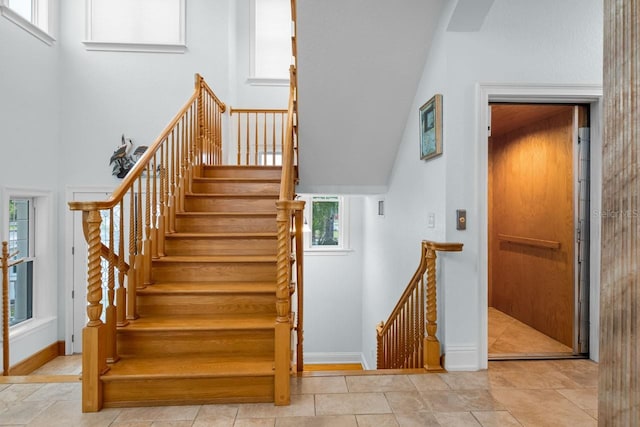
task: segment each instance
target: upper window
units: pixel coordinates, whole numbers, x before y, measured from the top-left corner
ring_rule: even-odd
[[[83,42],[89,50],[144,51],[175,53],[183,53],[186,47],[185,36],[185,0],[87,0],[87,40]]]
[[[35,260],[34,253],[34,203],[32,198],[16,198],[9,201],[9,254],[15,254],[19,258],[23,258],[24,262],[10,267],[9,274],[9,325],[13,326],[23,322],[33,317],[33,265]]]
[[[290,0],[252,0],[251,51],[251,77],[255,79],[280,80],[288,80],[292,56],[291,39],[291,11]]]
[[[50,0],[0,0],[0,11],[2,15],[47,44],[51,45],[55,40],[50,33],[50,16],[49,12],[50,6]]]

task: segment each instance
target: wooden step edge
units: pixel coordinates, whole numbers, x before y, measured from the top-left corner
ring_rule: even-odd
[[[279,198],[279,193],[275,192],[262,192],[253,194],[251,193],[199,193],[187,192],[184,197],[191,198],[209,198],[232,199],[275,199]]]
[[[277,260],[275,255],[217,255],[213,256],[209,255],[202,255],[180,256],[175,255],[171,256],[165,256],[157,259],[153,259],[152,263],[193,263],[273,263]]]
[[[281,170],[282,166],[245,165],[202,165],[205,170],[225,169],[230,170],[228,169],[234,170],[232,169],[241,170]]]
[[[216,378],[233,377],[269,377],[274,376],[274,364],[273,360],[257,361],[241,361],[237,362],[221,361],[216,361],[215,358],[205,361],[201,358],[178,357],[174,358],[124,358],[114,364],[110,365],[110,370],[100,377],[105,382],[113,381],[142,380],[177,379]]]
[[[278,184],[281,182],[280,178],[249,177],[194,177],[192,182],[195,183],[241,183],[254,184],[252,183],[261,184]]]
[[[245,284],[234,284],[233,282],[223,283],[219,283],[213,282],[209,283],[195,282],[188,282],[184,283],[156,283],[137,290],[137,295],[215,295],[238,294],[256,295],[259,294],[273,294],[276,290],[276,284],[269,282],[259,283],[261,282],[252,283],[248,282]]]
[[[253,211],[249,212],[245,211],[246,212],[182,212],[176,213],[177,217],[193,218],[194,217],[214,217],[218,218],[223,217],[253,218],[258,217],[271,217],[275,218],[278,214],[274,211]]]
[[[165,239],[231,239],[268,239],[277,238],[277,232],[247,232],[225,233],[211,233],[189,232],[177,232],[165,235]]]
[[[148,317],[144,319],[147,321],[140,321],[141,318],[135,320],[131,320],[126,326],[117,327],[118,334],[127,334],[146,333],[163,334],[179,332],[186,332],[190,333],[201,332],[218,332],[241,331],[247,332],[270,331],[275,330],[275,314],[263,319],[254,318],[247,321],[250,314],[243,315],[244,321],[232,318],[226,319],[221,318],[215,321],[208,322],[198,321],[189,321],[184,318],[175,318],[174,322],[169,321],[159,322],[153,321],[158,317]]]

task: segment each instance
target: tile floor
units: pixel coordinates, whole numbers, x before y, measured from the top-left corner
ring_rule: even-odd
[[[292,401],[290,406],[276,407],[271,404],[194,405],[190,406],[106,409],[98,413],[82,414],[80,407],[80,382],[0,384],[0,426],[54,426],[201,427],[240,427],[259,426],[282,427],[299,426],[322,427],[357,426],[361,427],[414,426],[597,426],[597,364],[587,360],[558,360],[554,361],[517,361],[489,362],[489,371],[399,375],[319,375],[292,379]],[[77,374],[77,362],[62,356],[40,369],[32,381],[63,372]]]
[[[510,316],[492,307],[489,307],[488,316],[488,346],[489,358],[505,357],[514,356],[525,354],[532,355],[555,354],[572,354],[572,348],[565,345]]]

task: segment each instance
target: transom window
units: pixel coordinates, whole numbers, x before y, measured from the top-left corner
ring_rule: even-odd
[[[290,0],[253,0],[252,4],[251,65],[251,77],[259,79],[288,79],[292,56],[291,43],[291,11]]]
[[[52,45],[55,40],[50,33],[50,16],[49,11],[50,0],[0,0],[0,11],[3,16],[47,44]]]

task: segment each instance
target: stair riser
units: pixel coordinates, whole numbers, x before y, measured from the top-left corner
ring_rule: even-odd
[[[133,332],[120,330],[117,338],[119,355],[124,357],[129,356],[143,357],[166,356],[187,356],[191,355],[232,356],[243,357],[250,356],[270,358],[274,353],[274,330],[238,331],[231,330],[219,331],[172,331],[150,332]]]
[[[204,281],[272,281],[276,280],[276,263],[205,263],[191,262],[187,263],[177,262],[154,262],[152,269],[152,282]]]
[[[276,212],[276,198],[233,198],[211,197],[203,197],[185,196],[185,210],[189,212]]]
[[[277,252],[277,241],[275,238],[255,239],[210,239],[188,238],[171,238],[166,240],[165,245],[165,251],[167,255],[190,255],[194,256],[205,255],[275,255]]]
[[[203,178],[242,178],[265,179],[280,179],[282,173],[280,168],[249,168],[227,167],[205,167],[203,170]]]
[[[275,315],[275,295],[251,294],[243,295],[138,295],[138,311],[141,316],[150,315],[179,315],[223,313],[230,314],[254,314],[258,313]]]
[[[177,216],[176,221],[176,231],[181,232],[199,232],[214,233],[227,232],[231,233],[244,232],[254,232],[258,233],[269,232],[277,232],[277,225],[275,216],[271,217],[251,217],[247,218],[241,217],[219,217],[213,216],[209,217],[205,216],[201,217],[185,217]]]
[[[235,194],[271,194],[275,195],[279,194],[280,186],[279,182],[268,183],[258,182],[215,182],[197,181],[192,184],[192,192],[197,193]]]
[[[172,405],[254,402],[274,402],[274,384],[273,377],[224,377],[222,378],[193,378],[142,380],[129,380],[104,382],[103,393],[105,407],[122,407]]]

